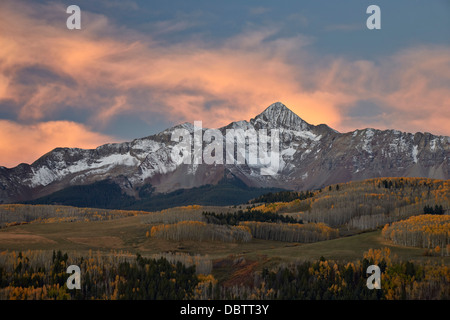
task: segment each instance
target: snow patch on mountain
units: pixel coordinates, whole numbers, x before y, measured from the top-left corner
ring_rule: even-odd
[[[30,187],[45,186],[53,182],[61,179],[70,174],[74,174],[94,169],[104,168],[106,172],[113,167],[121,165],[126,166],[135,166],[139,164],[139,161],[129,153],[123,154],[112,154],[89,163],[88,159],[83,159],[69,166],[64,166],[64,163],[60,162],[55,165],[55,168],[51,168],[46,165],[42,166],[37,169],[32,169],[33,174],[30,180]]]
[[[154,152],[161,148],[161,144],[160,144],[153,140],[149,139],[136,139],[138,140],[134,140],[132,144],[132,148],[138,150],[143,150],[147,152],[145,153],[149,153]]]
[[[350,179],[356,173],[358,178],[377,176],[410,175],[416,172],[427,173],[430,178],[449,179],[449,163],[450,137],[436,136],[426,133],[418,133],[414,134],[393,130],[362,129],[347,133],[339,133],[325,125],[313,126],[304,121],[281,103],[274,103],[250,121],[237,121],[218,129],[223,135],[224,165],[231,171],[239,172],[240,178],[251,186],[297,188],[318,188],[324,183],[335,183]],[[164,185],[164,189],[175,188],[184,182],[178,179],[187,179],[176,174],[168,181],[159,177],[178,170],[181,165],[172,159],[172,150],[177,143],[170,138],[176,129],[184,129],[190,134],[193,142],[194,125],[189,122],[172,127],[155,135],[127,142],[107,144],[91,150],[62,148],[55,149],[40,158],[31,165],[24,164],[15,168],[0,168],[0,202],[22,201],[29,194],[33,194],[36,188],[40,195],[60,190],[72,185],[83,184],[120,176],[125,178],[135,190],[149,181],[157,188],[160,180],[169,185]],[[245,162],[238,165],[228,161],[226,156],[236,160],[234,148],[226,148],[226,129],[237,129],[237,145],[242,148],[236,152],[244,156]],[[209,168],[207,164],[189,166],[188,171],[181,171],[199,184],[209,182],[207,177]],[[268,138],[265,152],[260,153],[260,146],[245,137],[245,130],[255,130],[260,142],[261,134],[265,132]],[[274,164],[271,152],[280,161],[274,176],[263,175],[260,169]],[[279,131],[279,149],[272,152],[274,129]],[[257,153],[257,164],[249,163],[248,154],[255,146]],[[203,151],[209,141],[196,141]],[[52,188],[42,188],[50,184]]]
[[[374,130],[372,129],[367,129],[365,133],[365,135],[362,146],[362,149],[370,154],[372,153],[372,150],[371,143],[374,136]]]
[[[413,146],[412,155],[414,163],[417,163],[418,161],[418,157],[417,159],[418,153],[418,146],[416,145]]]

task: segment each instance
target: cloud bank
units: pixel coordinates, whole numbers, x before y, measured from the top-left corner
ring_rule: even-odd
[[[54,147],[65,146],[89,148],[121,138],[101,133],[113,122],[126,115],[146,120],[149,124],[162,117],[172,124],[187,121],[202,120],[205,127],[220,127],[232,121],[252,118],[273,102],[281,101],[306,121],[313,124],[325,123],[340,131],[350,131],[358,128],[373,127],[381,129],[393,128],[409,132],[426,131],[449,136],[450,106],[450,46],[412,47],[375,61],[350,59],[331,55],[321,56],[314,53],[314,39],[303,35],[285,38],[276,36],[279,26],[250,27],[218,44],[207,42],[200,37],[172,43],[162,43],[149,35],[115,25],[106,16],[82,11],[82,31],[70,31],[65,28],[66,8],[58,4],[37,4],[7,1],[0,4],[0,114],[6,114],[8,119],[0,120],[0,165],[13,166],[21,162],[31,162]],[[82,120],[70,119],[73,113],[82,114]],[[176,29],[184,27],[181,22]]]

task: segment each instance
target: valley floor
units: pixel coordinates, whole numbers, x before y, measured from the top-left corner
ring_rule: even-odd
[[[247,243],[229,243],[218,241],[175,241],[146,237],[148,226],[141,224],[141,216],[137,216],[105,221],[73,222],[64,222],[40,224],[34,223],[8,227],[0,230],[0,250],[14,250],[18,251],[35,250],[60,250],[66,252],[75,251],[81,253],[91,250],[102,252],[106,254],[112,251],[125,251],[134,254],[139,253],[144,256],[164,252],[176,252],[192,254],[208,255],[212,259],[218,259],[233,255],[237,255],[255,259],[259,257],[264,257],[282,261],[305,260],[316,260],[322,257],[334,260],[350,261],[360,259],[367,250],[386,247],[391,250],[391,254],[403,259],[422,261],[429,260],[438,260],[450,265],[450,257],[434,257],[424,256],[425,249],[395,245],[391,242],[383,239],[380,230],[367,232],[325,241],[304,244],[254,239]]]

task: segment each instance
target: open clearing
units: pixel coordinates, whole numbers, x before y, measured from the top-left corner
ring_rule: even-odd
[[[113,220],[105,221],[78,222],[32,223],[4,228],[0,230],[0,250],[59,250],[67,252],[75,251],[82,253],[90,250],[103,252],[107,254],[121,250],[133,253],[139,253],[145,256],[165,252],[179,252],[193,254],[207,255],[214,260],[222,259],[232,256],[239,256],[251,260],[277,261],[314,260],[318,259],[322,256],[328,259],[347,261],[352,261],[362,258],[364,253],[370,249],[386,247],[391,248],[391,254],[395,255],[404,260],[435,260],[450,264],[450,257],[427,257],[423,255],[425,249],[398,246],[384,240],[381,236],[381,231],[373,231],[326,241],[304,244],[254,239],[247,243],[227,243],[215,241],[202,242],[192,241],[171,241],[146,237],[146,232],[150,230],[150,226],[143,224],[140,215]]]
[[[56,242],[42,236],[31,234],[25,233],[7,232],[4,232],[0,233],[0,244],[10,246],[18,243],[25,244],[42,244],[44,245],[55,244]]]

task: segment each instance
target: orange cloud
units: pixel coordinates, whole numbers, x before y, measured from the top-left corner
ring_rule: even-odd
[[[58,121],[44,122],[32,125],[25,125],[6,120],[0,120],[0,166],[12,167],[17,165],[21,162],[30,163],[36,160],[45,153],[50,151],[56,147],[72,147],[95,148],[100,145],[115,141],[112,137],[92,131],[84,125],[68,121]]]
[[[379,61],[352,61],[344,58],[316,56],[309,52],[310,39],[301,36],[292,38],[269,40],[278,30],[274,28],[248,30],[214,46],[200,40],[164,45],[143,34],[115,26],[104,16],[83,11],[82,31],[68,31],[60,17],[65,15],[65,7],[53,4],[38,5],[17,1],[0,3],[0,101],[13,101],[16,106],[17,121],[34,122],[42,134],[49,134],[48,143],[36,145],[36,153],[24,159],[37,156],[55,147],[67,144],[65,138],[53,139],[50,133],[40,127],[68,108],[77,108],[86,114],[87,123],[99,131],[122,115],[134,115],[150,120],[155,113],[175,123],[187,121],[202,120],[205,127],[220,127],[232,121],[252,118],[273,102],[282,101],[306,121],[313,124],[325,123],[340,131],[348,131],[367,126],[389,127],[407,131],[429,131],[449,135],[450,107],[449,80],[450,72],[450,47],[428,48],[411,48]],[[361,100],[370,100],[380,104],[383,115],[361,123],[349,116]],[[2,136],[0,155],[6,154],[7,149],[20,160],[20,152],[12,152],[16,139],[25,141],[31,127],[24,126],[12,134]],[[82,140],[70,140],[79,147],[91,147],[108,136],[91,132],[87,127],[80,125]],[[14,163],[12,155],[5,163]],[[32,74],[37,78],[33,81],[27,75]],[[46,76],[39,70],[48,70]],[[15,123],[16,129],[22,125]]]
[[[398,53],[392,60],[398,66],[393,80],[397,81],[397,84],[393,84],[393,89],[385,88],[387,93],[382,99],[385,103],[394,108],[397,112],[402,114],[402,120],[408,124],[408,128],[413,128],[417,131],[424,131],[441,134],[449,134],[450,112],[450,47],[420,48]],[[406,130],[406,126],[402,126]]]
[[[441,46],[419,47],[409,48],[397,53],[390,57],[386,57],[376,65],[370,62],[358,62],[359,68],[352,71],[352,67],[344,62],[337,73],[347,75],[347,81],[343,81],[337,77],[333,80],[341,84],[340,92],[346,92],[353,91],[357,100],[370,100],[380,107],[380,115],[365,119],[365,123],[359,123],[357,119],[348,119],[351,123],[343,126],[347,131],[354,130],[355,126],[361,128],[371,126],[380,129],[396,129],[408,132],[430,132],[434,134],[449,135],[450,111],[450,47]],[[355,106],[346,107],[350,110]],[[353,75],[353,81],[349,78]]]
[[[234,120],[247,119],[261,112],[263,108],[276,101],[284,101],[308,122],[338,123],[339,115],[335,107],[341,100],[331,98],[343,95],[318,91],[306,92],[297,80],[300,66],[296,68],[282,60],[287,50],[299,48],[308,40],[300,38],[294,47],[289,41],[279,40],[263,44],[264,39],[273,34],[277,30],[250,31],[232,38],[220,47],[211,48],[200,42],[162,47],[148,39],[144,42],[130,42],[124,39],[98,36],[106,29],[116,29],[102,16],[83,13],[86,28],[78,33],[72,33],[59,26],[35,18],[26,10],[15,10],[8,6],[9,11],[2,20],[1,26],[8,27],[7,32],[1,35],[2,39],[11,44],[10,49],[0,53],[1,58],[8,56],[10,60],[6,66],[15,69],[36,65],[43,65],[59,75],[70,77],[77,83],[75,88],[57,83],[41,83],[28,92],[18,83],[14,88],[16,99],[21,106],[19,114],[21,120],[41,120],[56,112],[66,101],[81,108],[88,108],[93,114],[91,119],[93,124],[103,125],[123,113],[157,112],[149,101],[144,105],[129,105],[126,93],[135,88],[144,88],[152,93],[152,100],[167,106],[162,112],[174,122],[199,120],[203,118],[205,125],[213,127],[224,125]],[[99,96],[92,92],[97,88],[108,91],[107,95]],[[57,6],[47,6],[46,11],[62,10]],[[213,108],[207,108],[206,104],[212,104]]]

